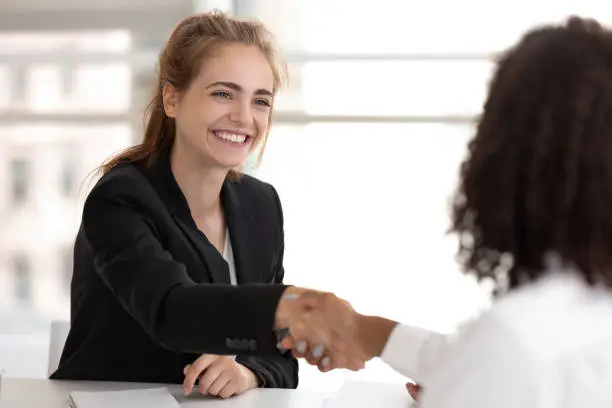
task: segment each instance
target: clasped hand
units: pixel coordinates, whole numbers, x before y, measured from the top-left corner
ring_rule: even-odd
[[[289,335],[281,341],[280,346],[284,349],[291,349],[296,358],[305,358],[309,363],[318,367],[320,371],[325,372],[337,368],[344,368],[356,371],[364,368],[365,362],[373,357],[368,351],[363,343],[363,328],[361,324],[362,316],[355,311],[349,303],[330,293],[291,287],[285,293],[279,304],[277,315],[277,327],[289,328]]]

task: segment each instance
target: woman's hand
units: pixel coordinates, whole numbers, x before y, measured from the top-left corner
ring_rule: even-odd
[[[191,393],[197,380],[198,382],[198,392],[202,395],[209,395],[218,396],[222,398],[228,398],[232,396],[241,394],[253,388],[257,388],[258,384],[257,378],[251,370],[235,361],[232,356],[226,356],[207,354],[203,354],[196,361],[189,365],[185,366],[183,371],[185,376],[183,384],[183,390],[186,395]]]
[[[418,402],[419,400],[420,395],[422,391],[422,387],[419,385],[415,383],[408,382],[407,384],[406,382],[406,387],[410,395],[414,400]]]
[[[285,349],[292,349],[295,357],[300,358],[305,358],[310,364],[317,365],[321,371],[328,371],[335,368],[344,368],[356,371],[363,368],[366,361],[373,357],[366,355],[362,342],[359,341],[361,316],[352,308],[350,304],[331,293],[323,292],[301,288],[289,287],[279,302],[276,317],[276,328],[288,328],[288,336],[281,341],[280,346]]]
[[[280,343],[280,348],[292,350],[295,357],[305,359],[308,363],[318,366],[319,370],[325,372],[337,368],[343,368],[355,371],[364,368],[367,361],[381,354],[397,322],[377,316],[367,316],[357,313],[348,302],[330,293],[294,287],[289,287],[282,296],[276,311],[276,328],[288,328],[288,334]]]

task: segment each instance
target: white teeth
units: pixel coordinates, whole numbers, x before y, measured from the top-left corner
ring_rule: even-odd
[[[243,143],[246,139],[246,135],[242,134],[238,134],[224,131],[216,131],[218,132],[214,132],[216,136],[220,138],[221,139],[237,143]]]

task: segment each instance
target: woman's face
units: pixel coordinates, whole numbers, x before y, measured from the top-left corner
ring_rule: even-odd
[[[267,134],[273,99],[274,79],[272,67],[264,54],[256,47],[237,44],[231,44],[224,47],[212,57],[204,60],[199,74],[185,92],[180,95],[170,84],[164,87],[164,108],[168,116],[175,119],[177,132],[174,146],[181,151],[197,153],[203,164],[219,168],[229,169],[241,166]]]

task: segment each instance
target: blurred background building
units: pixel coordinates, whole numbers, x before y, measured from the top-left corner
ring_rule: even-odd
[[[78,227],[84,197],[95,178],[87,177],[105,158],[141,139],[143,111],[155,82],[156,57],[175,24],[193,12],[219,8],[238,16],[262,19],[274,32],[290,67],[291,83],[278,97],[274,127],[262,165],[251,173],[277,186],[283,202],[286,221],[286,281],[331,290],[353,301],[358,310],[387,316],[431,329],[450,330],[488,304],[487,293],[461,274],[454,260],[455,238],[444,234],[448,225],[448,199],[455,186],[457,167],[464,155],[475,115],[480,111],[496,53],[516,41],[525,29],[577,13],[612,22],[612,10],[599,0],[565,1],[494,2],[435,0],[417,3],[393,0],[0,0],[0,366],[8,376],[45,377],[50,320],[69,319],[69,288],[72,269],[72,244]],[[338,372],[321,376],[308,367],[303,368],[302,387],[334,388],[351,375],[398,382],[401,378],[375,361],[361,374]]]

